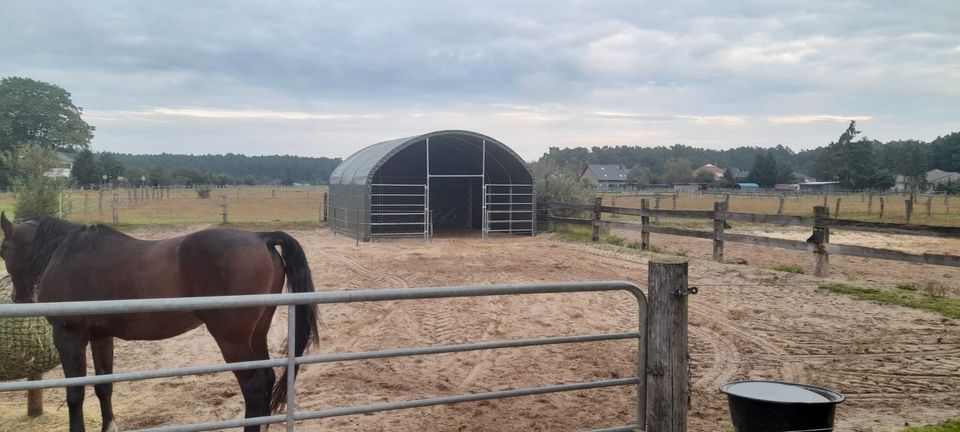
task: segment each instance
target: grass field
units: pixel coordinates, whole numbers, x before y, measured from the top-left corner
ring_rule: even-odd
[[[231,187],[223,189],[211,189],[209,198],[201,199],[194,189],[173,189],[161,198],[150,193],[145,197],[128,190],[117,190],[120,226],[213,224],[222,222],[224,195],[228,206],[228,219],[231,224],[260,226],[264,225],[301,226],[319,221],[321,200],[326,188],[314,187],[270,187],[244,188]],[[100,191],[82,191],[74,190],[63,194],[62,208],[66,219],[86,223],[112,223],[112,190],[103,190],[102,199]],[[0,209],[7,212],[8,217],[13,217],[15,198],[14,193],[0,193]]]
[[[836,216],[836,202],[840,199],[840,211],[839,218],[901,223],[906,222],[906,201],[909,195],[889,195],[884,198],[884,216],[880,218],[880,196],[874,196],[871,209],[869,196],[864,194],[852,195],[827,195],[826,200],[832,216]],[[916,195],[911,223],[920,224],[953,226],[960,225],[960,197],[952,196],[945,199],[944,195],[929,197],[925,195]],[[762,214],[776,214],[779,206],[779,198],[775,196],[739,196],[731,195],[729,202],[729,211]],[[792,215],[813,216],[813,207],[823,205],[823,196],[809,195],[801,196],[787,194],[784,204],[784,214]],[[714,202],[723,199],[722,196],[710,194],[696,195],[682,194],[677,197],[676,210],[713,210]],[[641,199],[647,198],[651,208],[655,208],[655,198],[651,196],[638,196],[634,194],[605,193],[603,197],[603,205],[636,208],[641,208]],[[672,192],[661,194],[660,209],[674,209],[673,205]],[[930,197],[931,216],[927,218],[926,205]]]

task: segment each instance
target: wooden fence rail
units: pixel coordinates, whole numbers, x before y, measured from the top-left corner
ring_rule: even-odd
[[[960,267],[960,256],[933,254],[916,254],[900,251],[859,246],[829,243],[831,229],[960,239],[960,227],[927,226],[923,225],[872,222],[831,218],[829,206],[815,206],[813,217],[728,212],[728,203],[717,202],[713,211],[650,209],[648,199],[641,200],[641,209],[602,205],[602,197],[596,197],[595,205],[553,202],[548,205],[548,217],[551,222],[592,226],[594,231],[593,241],[599,241],[597,230],[602,227],[641,232],[641,249],[646,250],[650,247],[649,233],[708,239],[713,240],[714,248],[713,256],[716,261],[723,262],[725,242],[743,243],[758,246],[812,252],[815,260],[815,275],[823,277],[829,276],[829,258],[830,254],[954,267]],[[725,232],[731,221],[807,227],[812,228],[812,235],[805,241],[794,240]],[[714,222],[712,231],[661,226],[656,223],[650,224],[650,217],[708,219]],[[602,220],[602,213],[641,217],[640,223]],[[591,214],[591,219],[558,216],[553,214],[555,210],[568,210]]]

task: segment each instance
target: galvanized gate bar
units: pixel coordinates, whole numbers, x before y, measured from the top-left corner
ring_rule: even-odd
[[[548,283],[396,289],[203,297],[0,305],[0,318],[34,316],[67,316],[169,311],[227,309],[264,306],[289,306],[288,340],[294,340],[295,305],[404,300],[532,294],[614,291],[619,290],[631,292],[638,303],[638,332],[556,337],[377,351],[362,353],[343,353],[295,358],[290,352],[286,359],[269,360],[153,371],[146,371],[24,383],[0,383],[0,391],[30,388],[36,384],[44,387],[89,384],[180,375],[189,369],[200,374],[287,365],[288,370],[287,414],[219,422],[148,429],[158,431],[195,431],[286,422],[288,430],[293,431],[293,421],[443,404],[625,385],[637,385],[637,425],[645,425],[646,391],[646,324],[647,304],[645,296],[636,284],[620,281],[599,282]],[[340,361],[485,349],[634,338],[638,339],[637,377],[611,380],[564,384],[369,405],[296,413],[293,365],[331,361]]]
[[[467,344],[457,344],[412,348],[405,348],[358,352],[337,353],[296,357],[296,365],[365,360],[384,358],[440,354],[483,350],[551,345],[631,339],[636,339],[641,335],[637,332],[613,333],[495,341]],[[0,383],[0,392],[9,391],[17,391],[122,382],[175,377],[186,375],[198,375],[256,369],[288,366],[288,359],[272,359],[186,367],[150,370],[69,378],[50,379],[39,381],[17,381]]]

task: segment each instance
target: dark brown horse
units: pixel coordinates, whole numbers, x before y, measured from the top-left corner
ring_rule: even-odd
[[[4,238],[0,252],[13,281],[15,302],[53,302],[281,293],[286,278],[291,292],[310,292],[314,290],[311,274],[302,248],[295,239],[283,232],[249,232],[220,229],[208,229],[180,237],[156,241],[138,240],[104,225],[80,225],[53,218],[27,221],[16,225],[0,214]],[[96,374],[112,374],[114,338],[129,340],[155,340],[173,337],[204,324],[216,341],[226,362],[234,362],[269,359],[267,335],[275,307],[256,307],[243,309],[103,315],[80,317],[49,317],[65,376],[76,377],[86,374],[86,345],[90,344]],[[280,409],[285,401],[287,370],[277,382],[273,369],[235,371],[244,398],[247,418],[267,415]],[[318,338],[316,307],[312,305],[297,305],[294,350],[300,356]],[[71,432],[84,431],[82,409],[84,390],[82,386],[66,388]],[[104,432],[116,430],[111,401],[112,383],[94,386],[101,408]],[[260,426],[245,427],[245,432],[257,432]]]

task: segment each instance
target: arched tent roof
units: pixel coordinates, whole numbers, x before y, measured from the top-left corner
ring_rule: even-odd
[[[487,145],[497,148],[519,161],[526,173],[532,178],[532,174],[519,156],[511,149],[501,142],[488,136],[474,132],[463,130],[443,130],[412,137],[390,140],[371,145],[354,153],[341,163],[332,173],[329,181],[330,185],[362,185],[371,183],[376,172],[392,157],[413,144],[422,142],[429,138],[436,143],[453,143],[460,142],[465,144],[471,141],[479,142],[481,140],[486,141]],[[488,157],[496,155],[488,153]]]

